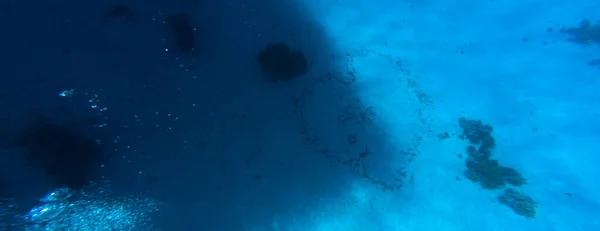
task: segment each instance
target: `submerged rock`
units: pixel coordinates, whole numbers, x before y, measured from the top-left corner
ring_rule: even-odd
[[[170,27],[173,39],[174,39],[175,43],[180,50],[184,52],[191,52],[195,51],[196,47],[195,29],[191,24],[189,20],[189,16],[186,14],[169,14],[165,19],[165,21]]]
[[[276,82],[281,81],[288,81],[305,74],[308,68],[308,62],[303,53],[299,50],[291,50],[288,45],[281,43],[270,43],[255,57],[261,66],[263,73],[268,81]]]

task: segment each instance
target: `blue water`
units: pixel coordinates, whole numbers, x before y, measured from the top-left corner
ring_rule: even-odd
[[[211,1],[201,0],[149,1],[130,0],[92,1],[60,1],[5,0],[0,3],[1,44],[0,114],[0,196],[5,198],[0,211],[0,230],[23,230],[22,216],[52,189],[58,187],[57,181],[23,156],[27,151],[10,144],[39,115],[57,123],[75,124],[102,147],[105,158],[84,168],[93,172],[85,180],[111,188],[111,198],[140,197],[160,202],[160,212],[142,226],[118,226],[121,230],[278,231],[403,231],[421,230],[452,231],[541,230],[555,231],[600,230],[600,146],[600,94],[600,64],[600,28],[589,27],[587,33],[571,34],[562,29],[579,28],[581,20],[600,21],[600,3],[588,0],[570,1],[464,1],[258,0]],[[459,118],[467,118],[493,127],[494,147],[491,156],[499,165],[516,170],[527,183],[488,189],[465,176],[469,141],[462,136]],[[254,56],[272,42],[284,43],[303,52],[310,63],[307,72],[291,81],[267,82]],[[165,18],[172,13],[187,13],[196,37],[196,46],[191,55],[178,49]],[[525,217],[498,200],[505,189],[513,189],[533,201],[526,202],[536,213]],[[118,3],[128,7],[134,15],[131,19],[115,16],[105,17],[107,7]],[[96,186],[73,190],[102,194]],[[88,230],[112,230],[109,223]],[[574,40],[577,35],[586,37],[588,45]],[[131,214],[140,213],[134,203],[130,205]],[[47,222],[38,226],[45,230],[53,230]]]

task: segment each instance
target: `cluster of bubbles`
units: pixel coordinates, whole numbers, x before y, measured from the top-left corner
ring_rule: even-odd
[[[0,217],[4,218],[0,223],[0,230],[51,231],[120,230],[124,231],[143,230],[158,230],[152,220],[156,216],[160,215],[160,205],[157,201],[143,196],[131,197],[116,197],[101,187],[95,185],[82,190],[72,190],[68,188],[57,188],[39,200],[38,204],[26,213],[14,215],[14,211],[10,210],[11,206],[16,208],[16,204],[10,205],[8,201],[0,212]]]
[[[98,115],[102,117],[102,113],[106,112],[109,108],[101,104],[100,94],[96,93],[81,93],[77,92],[73,89],[67,89],[69,90],[64,90],[59,93],[58,92],[58,96],[66,98],[70,98],[76,95],[83,95],[83,96],[88,98],[87,102],[92,110],[97,111]],[[96,127],[104,127],[108,124],[104,123],[93,125]]]

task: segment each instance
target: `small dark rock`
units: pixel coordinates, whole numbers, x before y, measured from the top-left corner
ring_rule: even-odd
[[[448,139],[450,136],[448,132],[442,132],[444,133],[439,133],[437,137],[441,140]]]
[[[359,155],[360,158],[366,158],[368,156],[368,152],[364,151],[362,152],[360,152]]]
[[[175,43],[180,50],[186,53],[195,51],[196,47],[196,42],[195,31],[194,27],[190,23],[189,16],[185,14],[171,14],[165,17],[165,22],[170,26],[173,39],[174,39]]]
[[[288,45],[281,43],[269,43],[267,47],[260,51],[256,58],[260,65],[264,74],[268,81],[276,82],[281,81],[289,81],[306,73],[308,69],[308,62],[304,54],[298,50],[295,51],[290,49]]]
[[[353,134],[349,136],[348,137],[348,142],[351,144],[356,144],[358,141],[358,134],[354,133],[356,134]]]

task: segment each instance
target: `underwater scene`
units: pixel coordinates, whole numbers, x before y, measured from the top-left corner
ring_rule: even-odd
[[[335,0],[154,0],[58,1],[6,0],[0,2],[1,45],[0,113],[0,231],[462,231],[594,231],[600,229],[600,0],[551,1]]]

